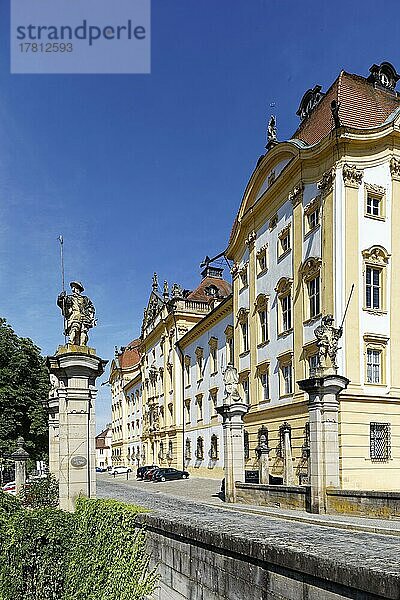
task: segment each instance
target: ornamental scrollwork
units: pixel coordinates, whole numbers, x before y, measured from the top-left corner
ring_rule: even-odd
[[[365,262],[371,263],[380,266],[386,266],[388,263],[390,255],[384,247],[378,245],[376,246],[372,246],[366,250],[362,251],[362,255]]]
[[[290,293],[293,282],[293,279],[286,277],[282,277],[278,282],[275,288],[276,293],[277,292],[278,296],[284,296]]]
[[[246,246],[250,246],[254,244],[257,237],[257,235],[255,231],[253,229],[248,235],[245,241]]]
[[[361,185],[363,176],[363,171],[357,169],[356,165],[351,165],[346,163],[343,167],[343,180],[345,185],[350,187],[357,188]]]
[[[390,169],[391,175],[393,179],[400,180],[400,160],[394,157],[392,157],[390,163]]]
[[[302,275],[304,280],[307,282],[319,276],[322,264],[321,258],[317,257],[308,257],[303,263],[301,270]]]
[[[331,169],[323,174],[321,180],[317,183],[317,187],[321,195],[325,195],[329,193],[332,189],[336,174],[334,169]]]
[[[237,319],[239,323],[243,323],[246,322],[249,313],[249,309],[242,307],[241,307],[238,312],[237,315]]]

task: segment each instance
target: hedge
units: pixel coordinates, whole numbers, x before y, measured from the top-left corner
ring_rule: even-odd
[[[0,533],[2,541],[0,552],[0,600],[141,600],[155,589],[157,578],[156,572],[149,570],[149,557],[145,550],[145,533],[135,526],[135,515],[144,509],[112,500],[78,499],[76,513],[67,513],[54,508],[26,509],[15,499],[11,499],[2,493],[0,497]]]

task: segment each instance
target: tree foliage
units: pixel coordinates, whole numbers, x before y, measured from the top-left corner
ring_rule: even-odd
[[[49,387],[49,379],[44,360],[39,350],[30,339],[17,336],[11,327],[4,319],[0,317],[0,454],[15,451],[17,436],[22,436],[26,442],[26,449],[29,453],[31,459],[38,460],[46,457],[48,449],[48,437],[47,416],[41,402],[47,399]]]

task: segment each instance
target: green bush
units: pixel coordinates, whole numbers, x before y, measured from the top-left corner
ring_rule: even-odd
[[[30,481],[29,485],[25,486],[19,496],[20,499],[23,506],[33,508],[57,507],[59,499],[59,485],[57,480],[53,475],[49,474],[48,477]]]
[[[0,494],[0,533],[2,541],[0,551],[0,600],[141,600],[153,591],[157,580],[156,574],[148,569],[149,557],[145,550],[145,533],[134,525],[135,515],[143,509],[111,500],[78,499],[77,511],[73,514],[50,508],[23,509],[17,499]]]

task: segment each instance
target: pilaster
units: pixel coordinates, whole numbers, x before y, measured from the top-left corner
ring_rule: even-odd
[[[322,281],[322,306],[324,314],[335,314],[334,297],[334,234],[335,230],[334,226],[333,209],[333,190],[336,170],[332,169],[324,173],[317,185],[320,194],[321,208],[321,227],[322,253],[321,257],[322,261],[321,277]]]
[[[293,280],[294,282],[292,294],[293,310],[293,343],[294,347],[293,358],[294,380],[305,378],[305,365],[302,359],[303,343],[303,332],[304,312],[302,288],[302,278],[300,273],[303,257],[303,216],[302,205],[304,185],[301,181],[288,196],[293,206],[292,247],[292,258]],[[299,390],[294,389],[295,393]]]
[[[400,294],[400,271],[398,267],[400,264],[400,166],[400,158],[391,157],[390,166],[390,170],[392,179],[391,236],[391,284],[390,307],[390,380],[391,392],[396,395],[400,395],[400,372],[398,368],[400,364],[400,320],[398,314]]]
[[[360,387],[361,378],[360,367],[360,318],[359,313],[360,309],[359,242],[359,210],[358,193],[364,173],[354,165],[345,164],[342,171],[345,190],[345,284],[344,294],[346,302],[353,284],[354,284],[353,296],[348,308],[345,326],[345,371],[351,381],[351,387]]]

